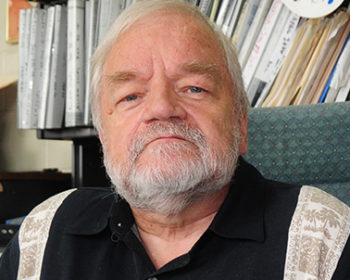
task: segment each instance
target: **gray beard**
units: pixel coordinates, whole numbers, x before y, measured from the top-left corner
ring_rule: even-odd
[[[229,139],[222,139],[221,145],[222,149],[215,147],[211,148],[200,130],[191,128],[182,121],[174,121],[166,123],[155,122],[149,125],[145,131],[141,131],[134,136],[129,153],[129,161],[123,163],[109,158],[108,143],[104,142],[104,161],[107,172],[114,186],[116,192],[128,202],[132,207],[142,210],[168,215],[174,215],[179,213],[189,206],[210,196],[220,190],[229,183],[236,168],[239,152],[240,133],[237,125]],[[174,141],[147,148],[154,159],[152,163],[146,166],[138,164],[138,160],[149,142],[158,137],[165,135],[175,135],[187,141]]]

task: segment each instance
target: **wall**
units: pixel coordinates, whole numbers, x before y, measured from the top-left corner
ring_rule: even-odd
[[[37,171],[49,168],[57,168],[62,171],[67,172],[71,172],[71,141],[66,141],[38,140],[36,137],[36,130],[20,130],[16,128],[16,94],[17,88],[15,84],[0,91],[0,172],[9,171]],[[0,76],[7,75],[18,75],[18,45],[12,45],[5,42],[6,38],[6,0],[0,0]]]

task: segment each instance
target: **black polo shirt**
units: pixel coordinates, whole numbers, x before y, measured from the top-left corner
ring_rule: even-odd
[[[117,280],[176,279],[231,279],[282,280],[283,276],[289,226],[296,206],[300,187],[266,180],[261,176],[255,168],[241,160],[232,181],[229,193],[209,228],[189,252],[173,260],[160,269],[156,270],[138,238],[135,234],[134,219],[127,203],[123,200],[117,199],[111,190],[100,188],[82,188],[69,195],[57,212],[54,218],[44,256],[41,280],[113,279]],[[15,280],[18,263],[18,242],[16,237],[5,252],[0,264],[0,279]],[[348,244],[332,280],[350,280],[350,249]]]

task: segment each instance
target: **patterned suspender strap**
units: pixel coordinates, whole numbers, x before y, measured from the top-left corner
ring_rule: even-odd
[[[75,189],[71,189],[58,194],[46,200],[31,211],[22,224],[19,233],[19,242],[20,256],[17,280],[39,280],[40,278],[42,263],[46,244],[48,239],[51,223],[56,212],[59,207],[67,196],[72,193]]]
[[[300,192],[296,209],[294,213],[290,227],[284,276],[284,280],[331,280],[349,235],[350,231],[350,208],[339,200],[317,188],[308,186],[303,186]]]

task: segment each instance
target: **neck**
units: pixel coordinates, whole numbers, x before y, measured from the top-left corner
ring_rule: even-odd
[[[144,246],[154,264],[157,269],[177,257],[188,252],[199,239],[209,226],[227,195],[229,187],[227,186],[222,189],[213,195],[187,208],[178,214],[169,216],[158,213],[150,212],[137,209],[131,207],[140,236]]]

